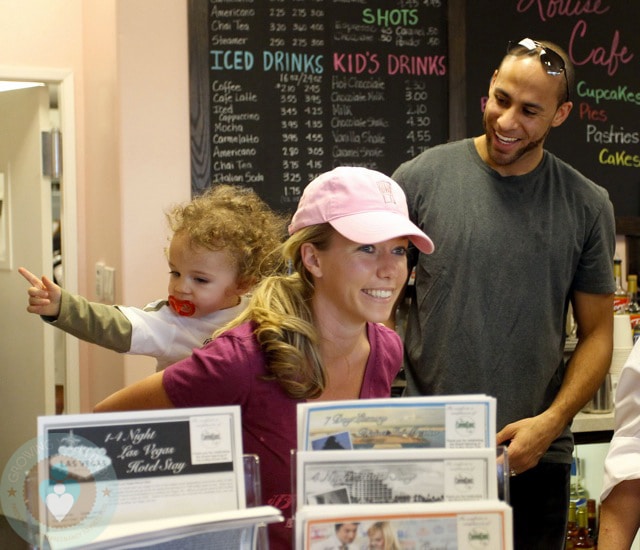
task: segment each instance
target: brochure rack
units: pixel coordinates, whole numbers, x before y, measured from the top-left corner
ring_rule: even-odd
[[[357,540],[350,543],[359,547],[369,542],[369,536],[381,536],[382,526],[386,524],[387,536],[396,536],[398,544],[409,547],[455,547],[459,550],[486,547],[502,550],[513,550],[511,509],[508,503],[509,471],[507,448],[495,444],[495,399],[482,395],[468,395],[306,403],[298,405],[298,448],[292,456],[292,477],[295,496],[295,550],[321,550],[335,538],[336,531],[344,522],[357,524]]]
[[[190,547],[228,548],[246,550],[267,550],[266,524],[285,520],[277,508],[262,505],[261,484],[258,456],[242,454],[240,407],[230,406],[141,412],[40,417],[38,421],[39,444],[37,474],[29,478],[28,498],[37,505],[37,521],[32,521],[33,539],[39,541],[37,547],[54,549],[161,548],[166,550]]]
[[[51,534],[45,536],[44,550],[72,549],[95,550],[129,550],[153,548],[155,550],[185,550],[185,548],[210,548],[236,550],[262,550],[266,549],[263,533],[266,524],[283,520],[279,510],[270,506],[261,506],[247,509],[179,517],[128,523],[110,524],[93,541],[80,544],[66,542],[65,537]]]

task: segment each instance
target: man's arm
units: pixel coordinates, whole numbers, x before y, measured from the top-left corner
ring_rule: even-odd
[[[598,550],[624,550],[629,549],[640,526],[640,479],[624,480],[616,485],[602,503],[600,510],[600,521],[598,541]]]
[[[602,295],[574,292],[572,303],[578,330],[578,343],[569,361],[566,374],[560,391],[549,410],[563,422],[560,431],[565,427],[593,396],[601,385],[610,367],[613,347],[613,294]]]
[[[578,343],[569,361],[563,382],[558,394],[549,408],[535,417],[524,419],[505,426],[497,435],[497,445],[510,440],[509,453],[510,465],[518,474],[535,466],[554,440],[558,437],[574,417],[596,392],[602,383],[610,366],[613,346],[613,294],[606,295],[575,292],[572,301],[574,313],[578,327]]]

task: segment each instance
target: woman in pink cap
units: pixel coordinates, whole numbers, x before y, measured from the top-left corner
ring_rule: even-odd
[[[392,383],[402,364],[402,342],[396,333],[381,324],[388,319],[407,278],[407,248],[410,240],[423,253],[433,252],[433,242],[409,220],[405,194],[394,181],[379,172],[357,167],[340,167],[319,176],[306,187],[290,225],[288,239],[282,246],[282,259],[291,266],[291,274],[269,276],[257,287],[245,312],[214,335],[213,340],[186,359],[108,397],[96,406],[95,412],[161,408],[241,405],[244,452],[260,456],[263,503],[279,507],[288,520],[268,527],[271,550],[292,549],[292,515],[290,450],[296,448],[296,405],[307,400],[332,400],[389,397]]]

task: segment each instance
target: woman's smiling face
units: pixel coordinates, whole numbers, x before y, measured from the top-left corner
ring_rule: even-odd
[[[375,244],[360,244],[349,240],[336,232],[327,250],[319,250],[314,247],[314,253],[317,263],[312,271],[316,292],[314,298],[314,306],[331,309],[339,318],[356,323],[369,322],[383,322],[389,319],[393,308],[406,281],[408,273],[407,260],[408,238],[398,238]]]

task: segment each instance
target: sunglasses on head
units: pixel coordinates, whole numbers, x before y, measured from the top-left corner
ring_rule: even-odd
[[[569,85],[566,70],[565,62],[561,55],[552,49],[536,41],[529,38],[525,38],[517,42],[509,41],[507,48],[507,54],[516,56],[523,55],[530,55],[537,52],[541,63],[546,73],[553,76],[564,75],[566,87],[566,96],[565,101],[569,101]]]

